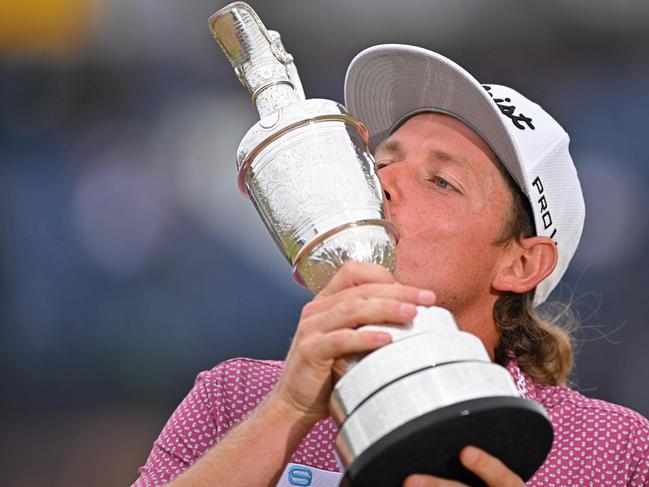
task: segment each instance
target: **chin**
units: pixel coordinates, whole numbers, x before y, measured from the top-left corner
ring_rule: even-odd
[[[394,270],[393,275],[396,281],[402,284],[410,286],[423,288],[430,289],[434,291],[433,287],[431,287],[431,283],[427,283],[417,279],[417,275],[407,269],[404,269],[403,266],[399,266],[398,260]]]

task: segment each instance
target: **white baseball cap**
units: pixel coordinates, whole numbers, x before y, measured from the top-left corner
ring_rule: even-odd
[[[555,270],[536,287],[534,305],[543,303],[562,277],[577,248],[583,228],[585,213],[584,201],[576,169],[568,150],[569,136],[557,122],[539,106],[512,89],[501,85],[483,85],[456,63],[430,50],[409,45],[387,44],[367,48],[353,59],[348,69],[345,82],[345,102],[351,113],[366,125],[370,136],[369,143],[372,151],[408,118],[419,112],[438,112],[450,115],[466,123],[488,143],[530,202],[537,235],[550,237],[557,244],[558,260]]]

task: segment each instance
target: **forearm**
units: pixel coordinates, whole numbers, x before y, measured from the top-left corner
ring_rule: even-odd
[[[194,487],[223,486],[233,487],[266,486],[274,486],[294,450],[313,425],[301,420],[271,396],[268,400],[261,404],[253,414],[234,428],[217,444],[206,453],[192,466],[167,486],[178,487],[190,486]]]

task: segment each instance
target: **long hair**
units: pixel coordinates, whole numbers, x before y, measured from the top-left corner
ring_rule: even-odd
[[[499,297],[494,306],[493,315],[500,337],[495,353],[496,362],[504,365],[513,356],[521,370],[537,382],[552,385],[565,385],[573,365],[573,346],[571,334],[577,327],[576,317],[572,312],[569,305],[558,303],[550,303],[544,306],[543,314],[535,308],[533,302],[535,289],[522,294],[510,292]],[[507,174],[513,201],[512,210],[497,243],[506,244],[514,241],[521,243],[524,238],[534,236],[535,232],[531,208],[526,196],[520,191],[512,179]]]

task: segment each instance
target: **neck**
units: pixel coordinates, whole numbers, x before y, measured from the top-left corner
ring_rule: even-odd
[[[461,331],[470,333],[478,337],[483,343],[492,361],[494,360],[496,348],[499,342],[499,336],[493,315],[493,307],[497,298],[494,296],[487,296],[484,301],[473,303],[473,305],[456,310],[450,310],[453,314]]]

